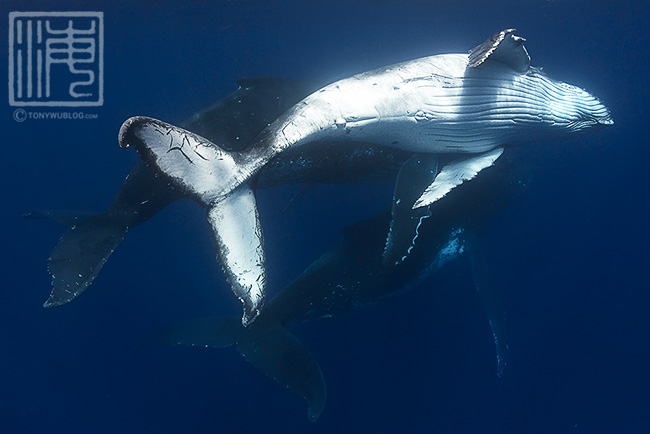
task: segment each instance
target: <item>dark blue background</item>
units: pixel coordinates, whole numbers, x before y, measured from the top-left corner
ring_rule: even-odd
[[[217,433],[240,432],[324,433],[341,432],[378,433],[573,433],[650,432],[650,321],[649,317],[650,219],[648,69],[650,6],[642,1],[249,1],[3,1],[0,7],[0,34],[7,34],[8,11],[96,10],[105,12],[105,105],[83,111],[98,114],[98,120],[29,120],[17,124],[7,98],[0,117],[3,133],[2,170],[2,294],[0,306],[0,431],[8,433]],[[493,221],[483,240],[508,313],[510,360],[502,379],[497,378],[494,349],[487,321],[472,286],[466,262],[458,261],[414,291],[344,318],[295,325],[292,329],[317,357],[328,383],[328,406],[316,425],[307,420],[305,403],[258,372],[233,350],[205,350],[157,347],[131,353],[145,336],[174,321],[199,316],[240,312],[217,265],[202,209],[191,201],[178,202],[129,234],[94,284],[77,302],[47,311],[40,306],[50,292],[45,260],[63,230],[54,223],[19,218],[34,208],[103,210],[138,157],[134,151],[118,149],[116,137],[121,122],[136,113],[176,122],[236,89],[237,77],[266,75],[333,80],[365,70],[430,54],[467,51],[497,30],[512,27],[525,37],[534,65],[543,66],[551,76],[589,89],[609,106],[617,123],[611,128],[569,142],[540,144],[516,150],[532,168],[535,179],[528,192]],[[276,292],[337,239],[340,226],[371,214],[389,204],[391,184],[354,187],[318,187],[288,213],[281,212],[296,190],[295,186],[259,193],[267,244],[270,292]],[[7,44],[0,44],[0,78],[7,81]]]

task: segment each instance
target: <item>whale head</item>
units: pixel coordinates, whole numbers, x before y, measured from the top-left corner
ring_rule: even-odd
[[[482,119],[489,119],[489,129],[500,129],[501,141],[506,137],[512,144],[568,138],[573,135],[613,124],[612,116],[606,106],[584,89],[551,78],[541,69],[530,65],[530,57],[524,45],[525,39],[514,35],[515,29],[506,29],[495,34],[469,52],[465,74],[465,84],[469,85],[464,91],[467,112],[474,115],[480,114]],[[492,91],[496,94],[494,105],[490,106],[489,101],[486,97]],[[487,90],[488,86],[492,86],[492,90]],[[514,126],[509,132],[504,131]]]
[[[563,82],[552,79],[537,69],[531,68],[528,75],[536,82],[536,97],[542,108],[539,114],[540,118],[553,138],[561,138],[607,126],[612,125],[614,121],[608,108],[597,98],[582,88]]]

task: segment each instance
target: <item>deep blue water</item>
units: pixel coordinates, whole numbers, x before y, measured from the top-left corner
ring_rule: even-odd
[[[15,120],[7,98],[0,119],[4,133],[2,232],[1,372],[0,433],[218,433],[241,432],[323,433],[342,432],[375,433],[650,433],[650,299],[647,275],[650,264],[650,183],[648,176],[650,5],[637,1],[326,1],[3,1],[0,5],[0,34],[7,35],[9,11],[104,11],[104,105],[82,110],[98,117],[93,120]],[[613,127],[566,142],[537,144],[519,151],[535,176],[527,193],[495,218],[482,238],[507,311],[510,360],[502,378],[498,378],[490,329],[463,261],[458,261],[414,291],[343,318],[294,325],[292,329],[318,359],[328,385],[328,405],[316,425],[307,420],[303,401],[253,369],[235,351],[155,347],[132,353],[145,336],[177,320],[207,315],[239,313],[240,306],[231,293],[216,262],[203,210],[190,200],[177,202],[129,234],[86,294],[68,306],[47,310],[41,307],[51,288],[45,262],[63,229],[55,223],[19,218],[33,209],[104,210],[138,157],[134,150],[117,147],[117,132],[124,119],[140,113],[175,122],[235,90],[237,77],[269,75],[330,81],[380,66],[432,54],[467,51],[496,31],[512,26],[525,38],[532,62],[556,78],[587,88],[609,106],[616,122]],[[390,203],[391,184],[349,187],[318,186],[287,213],[282,211],[297,189],[286,187],[259,193],[267,246],[270,293],[277,291],[336,241],[340,227],[378,212]],[[0,44],[0,74],[7,83],[7,44]]]

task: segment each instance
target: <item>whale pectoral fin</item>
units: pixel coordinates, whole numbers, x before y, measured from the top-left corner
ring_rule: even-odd
[[[455,187],[461,184],[465,181],[473,179],[480,171],[492,165],[503,153],[503,148],[497,148],[484,153],[460,160],[453,161],[444,166],[431,185],[428,186],[413,206],[414,209],[428,205],[438,200],[444,196]]]
[[[468,67],[473,68],[477,68],[488,60],[493,61],[497,61],[508,66],[517,72],[524,73],[530,68],[530,57],[524,45],[525,39],[514,35],[515,29],[506,29],[495,34],[469,52]]]
[[[307,401],[308,407],[308,417],[313,423],[317,420],[326,405],[326,388],[325,381],[318,363],[308,349],[292,334],[285,327],[275,326],[261,329],[255,326],[250,327],[238,342],[238,350],[254,367]]]
[[[239,352],[257,369],[273,380],[289,389],[307,401],[309,419],[315,422],[325,407],[326,401],[326,388],[325,381],[318,363],[308,349],[292,334],[284,327],[266,322],[262,325],[255,324],[250,327],[243,328],[236,317],[205,317],[183,321],[166,328],[145,339],[135,350],[154,344],[211,348],[225,348],[236,345]]]
[[[422,221],[430,216],[430,212],[427,207],[411,208],[413,204],[427,187],[433,182],[439,170],[439,163],[436,156],[429,154],[415,154],[402,165],[398,174],[394,192],[390,226],[382,259],[383,265],[395,265],[403,261],[408,255],[412,249],[418,236],[418,231]]]
[[[465,231],[465,251],[467,254],[471,265],[474,283],[489,321],[496,348],[497,366],[497,374],[500,378],[507,363],[508,347],[506,338],[505,313],[501,300],[497,292],[485,255],[484,256],[479,240],[473,235]]]
[[[247,327],[258,315],[264,301],[266,280],[265,265],[265,256],[261,224],[254,194],[248,183],[240,186],[222,200],[208,209],[207,215],[218,254],[218,258],[235,295],[242,301],[244,308],[242,324]]]

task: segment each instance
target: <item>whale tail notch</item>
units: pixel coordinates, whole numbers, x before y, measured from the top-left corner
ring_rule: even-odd
[[[60,238],[48,259],[48,270],[52,277],[52,288],[50,296],[43,305],[46,308],[57,307],[68,303],[79,297],[93,282],[113,252],[119,245],[128,231],[127,225],[117,216],[106,213],[93,213],[82,211],[49,210],[32,212],[22,217],[34,219],[47,218],[69,227]]]
[[[242,356],[257,369],[278,383],[288,388],[308,402],[308,417],[313,423],[317,420],[324,408],[326,400],[326,386],[320,367],[308,349],[292,334],[284,327],[277,325],[268,326],[255,324],[246,328],[241,325],[236,317],[204,317],[178,323],[153,335],[142,343],[138,349],[153,344],[218,348],[225,348],[235,345]]]
[[[244,306],[242,324],[246,326],[252,323],[259,313],[264,301],[266,281],[265,260],[261,224],[254,194],[249,179],[263,160],[253,152],[229,152],[206,139],[182,128],[149,117],[133,117],[124,122],[120,129],[118,141],[122,148],[134,146],[145,162],[156,171],[169,179],[175,188],[193,198],[208,210],[207,214],[219,260],[235,295],[241,300]]]

